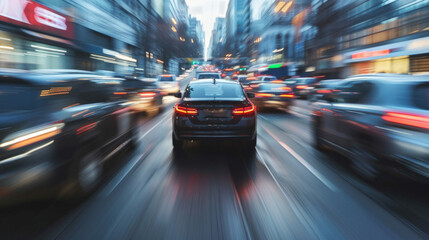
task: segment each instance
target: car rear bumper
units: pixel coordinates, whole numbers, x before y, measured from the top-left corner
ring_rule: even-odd
[[[255,130],[248,130],[226,131],[215,130],[207,131],[201,131],[203,130],[195,131],[188,131],[190,130],[184,131],[176,130],[174,134],[177,140],[235,140],[233,139],[239,140],[250,140],[254,139],[256,135]]]
[[[292,105],[293,99],[288,99],[290,98],[282,100],[275,99],[253,100],[253,102],[258,108],[263,107],[279,108],[286,107],[286,108]]]

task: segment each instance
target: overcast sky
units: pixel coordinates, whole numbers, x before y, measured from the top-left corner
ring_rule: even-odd
[[[190,14],[200,20],[203,26],[203,30],[205,31],[205,44],[206,52],[210,41],[211,33],[213,28],[216,17],[225,17],[226,12],[229,0],[186,0],[189,7],[189,14]],[[252,15],[254,20],[260,18],[260,11],[261,5],[267,2],[271,2],[274,0],[252,0]]]
[[[186,0],[189,7],[189,14],[195,17],[200,20],[203,26],[203,30],[205,31],[205,38],[206,52],[210,41],[211,33],[216,17],[225,17],[227,6],[229,0]]]

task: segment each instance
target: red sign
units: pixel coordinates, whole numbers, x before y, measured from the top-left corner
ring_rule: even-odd
[[[356,53],[352,55],[352,59],[360,59],[364,58],[377,57],[387,55],[391,52],[390,49],[386,49],[384,50],[380,50],[367,52],[367,51]]]
[[[37,31],[39,31],[66,38],[73,39],[73,26],[69,18],[45,6],[30,0],[0,0],[0,21],[2,21],[18,25]]]

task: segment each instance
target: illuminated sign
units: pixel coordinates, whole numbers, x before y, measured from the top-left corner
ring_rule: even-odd
[[[390,49],[386,49],[384,50],[369,51],[367,51],[356,53],[352,55],[352,59],[359,59],[375,57],[383,56],[387,55],[391,53],[391,51]]]
[[[15,0],[11,1],[0,1],[0,21],[6,22],[17,25],[40,31],[67,38],[73,38],[73,27],[71,22],[68,17],[61,14],[43,5],[30,0]]]

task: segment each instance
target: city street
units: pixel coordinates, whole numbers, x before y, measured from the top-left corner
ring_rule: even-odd
[[[77,203],[35,203],[2,210],[0,229],[3,238],[16,239],[252,239],[427,239],[428,221],[423,217],[428,215],[427,194],[415,184],[397,189],[386,186],[370,186],[353,174],[344,158],[333,153],[321,153],[312,147],[311,120],[309,116],[310,106],[307,101],[297,100],[290,114],[280,111],[258,114],[258,144],[254,153],[232,143],[211,144],[189,143],[183,153],[174,153],[171,141],[172,126],[171,121],[172,107],[175,99],[169,98],[165,113],[141,120],[139,128],[139,143],[136,149],[117,153],[109,163],[105,179],[97,191],[86,199]],[[183,88],[188,79],[181,82]]]

